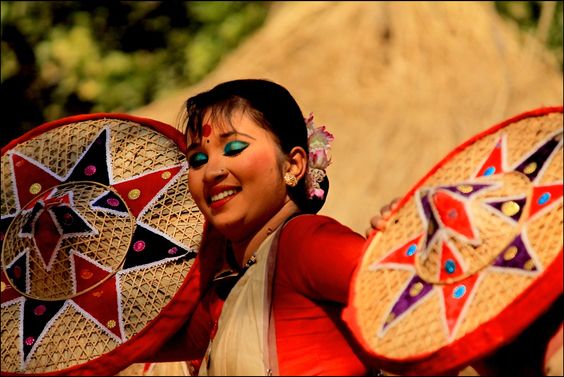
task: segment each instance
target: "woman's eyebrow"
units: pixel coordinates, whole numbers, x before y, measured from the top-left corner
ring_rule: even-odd
[[[233,135],[242,135],[250,138],[254,140],[256,140],[255,138],[248,134],[240,132],[234,131],[228,131],[230,132],[226,132],[219,135],[220,138],[224,139],[229,137]]]

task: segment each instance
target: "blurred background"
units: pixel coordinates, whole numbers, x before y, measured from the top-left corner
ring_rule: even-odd
[[[1,1],[1,45],[2,145],[43,123],[70,115],[98,112],[124,112],[147,117],[179,127],[177,120],[185,98],[225,80],[247,77],[272,79],[289,89],[300,103],[304,115],[314,112],[316,123],[325,125],[337,137],[333,145],[333,162],[328,171],[331,185],[327,202],[321,213],[332,216],[363,234],[370,217],[395,197],[401,197],[446,154],[473,135],[513,115],[539,107],[563,104],[562,1],[436,2],[347,2],[321,1],[308,2],[200,1],[104,1]]]

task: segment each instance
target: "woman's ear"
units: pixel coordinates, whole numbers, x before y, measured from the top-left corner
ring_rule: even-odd
[[[308,157],[305,151],[302,147],[296,146],[288,153],[287,158],[284,164],[284,173],[290,173],[296,177],[299,180],[304,176],[307,171]]]

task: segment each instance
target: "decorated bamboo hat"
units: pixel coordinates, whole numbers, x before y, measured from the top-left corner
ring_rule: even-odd
[[[563,157],[562,140],[563,126],[562,107],[533,110],[512,118],[481,133],[454,150],[432,169],[400,202],[383,232],[374,232],[367,241],[365,252],[352,280],[349,304],[344,313],[345,319],[356,337],[382,368],[393,373],[408,374],[439,374],[468,365],[471,361],[488,354],[513,339],[550,307],[562,293],[563,281],[562,255],[563,235]]]
[[[203,218],[192,199],[187,186],[187,163],[183,153],[184,143],[181,133],[170,126],[153,120],[121,114],[91,114],[62,119],[42,125],[2,148],[1,238],[2,242],[1,267],[1,374],[73,374],[112,375],[123,369],[138,357],[153,351],[184,322],[196,300],[196,293],[187,291],[203,227]]]

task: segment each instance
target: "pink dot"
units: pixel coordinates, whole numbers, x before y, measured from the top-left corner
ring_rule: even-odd
[[[97,169],[96,168],[94,165],[88,165],[84,170],[85,175],[90,176],[94,175],[95,174]]]
[[[46,309],[45,305],[41,305],[43,304],[39,305],[34,309],[34,314],[38,316],[39,316],[43,315],[46,311]]]
[[[202,129],[202,134],[205,138],[206,137],[210,136],[212,129],[211,131],[211,126],[209,124],[205,124]]]
[[[117,199],[113,198],[108,198],[106,201],[108,205],[112,207],[116,207],[119,206],[119,201]]]
[[[35,341],[35,338],[30,336],[25,339],[25,344],[29,346],[33,345]]]
[[[140,240],[136,242],[135,242],[133,246],[134,251],[139,252],[145,249],[145,242],[141,240]]]
[[[177,247],[173,247],[169,249],[168,252],[169,255],[174,255],[176,254],[178,250]]]
[[[13,272],[15,278],[20,278],[22,273],[21,268],[20,266],[15,266]]]

